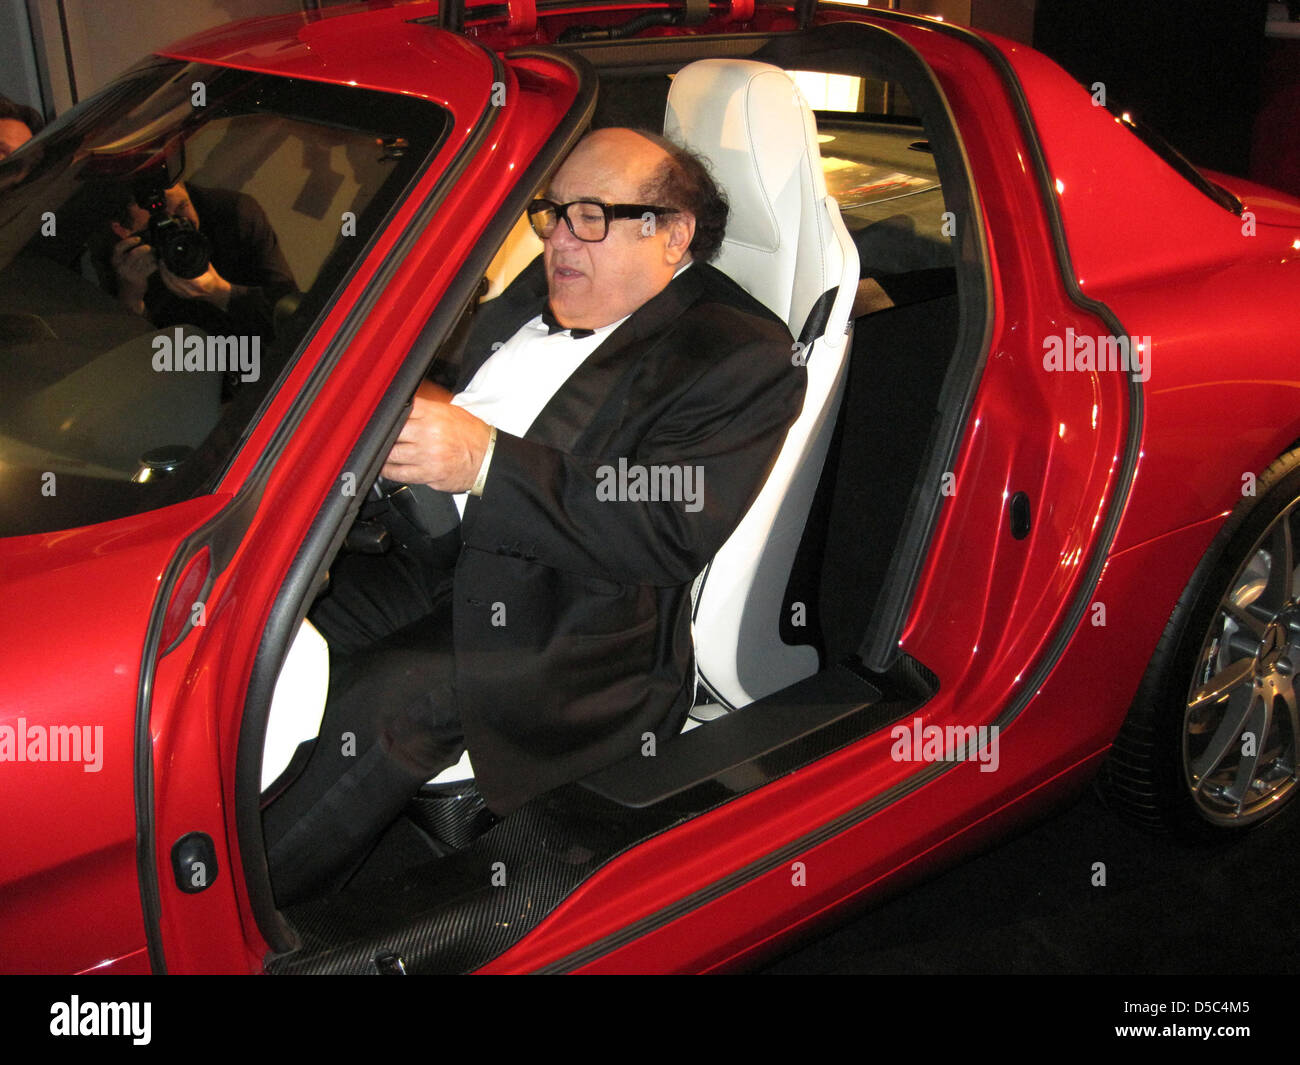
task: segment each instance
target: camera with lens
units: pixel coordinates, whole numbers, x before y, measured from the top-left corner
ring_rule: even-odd
[[[187,219],[174,217],[167,213],[165,205],[165,187],[159,182],[152,181],[136,186],[136,203],[150,214],[147,227],[135,234],[152,247],[159,260],[173,274],[182,279],[193,279],[205,273],[210,263],[211,247],[206,237]]]

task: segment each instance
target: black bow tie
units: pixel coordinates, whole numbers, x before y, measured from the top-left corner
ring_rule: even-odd
[[[541,313],[542,323],[547,326],[549,335],[565,331],[566,327],[562,326],[555,318],[549,305],[549,301],[544,301]],[[574,328],[576,329],[566,329],[572,339],[581,339],[594,335],[595,330]]]

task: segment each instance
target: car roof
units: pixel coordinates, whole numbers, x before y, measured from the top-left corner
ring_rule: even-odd
[[[447,105],[449,94],[463,98],[471,88],[479,96],[489,94],[494,77],[491,55],[471,38],[439,29],[434,23],[437,3],[409,3],[390,6],[355,6],[245,20],[198,34],[157,51],[159,55],[283,76],[309,79],[419,97]]]

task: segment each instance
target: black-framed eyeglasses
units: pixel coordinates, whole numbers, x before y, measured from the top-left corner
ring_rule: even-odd
[[[646,219],[660,215],[678,213],[678,209],[642,204],[608,204],[587,200],[572,201],[563,205],[547,199],[539,198],[533,200],[528,208],[528,216],[535,233],[543,240],[548,239],[553,233],[560,219],[564,220],[574,237],[585,242],[601,242],[607,237],[610,221],[618,219]]]

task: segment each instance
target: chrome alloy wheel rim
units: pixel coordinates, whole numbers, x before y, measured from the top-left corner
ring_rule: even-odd
[[[1183,771],[1192,799],[1203,817],[1220,825],[1244,825],[1268,815],[1290,796],[1296,785],[1297,736],[1300,732],[1295,673],[1300,661],[1300,571],[1297,566],[1299,499],[1274,520],[1258,541],[1217,607],[1200,651],[1188,696],[1183,729]]]

